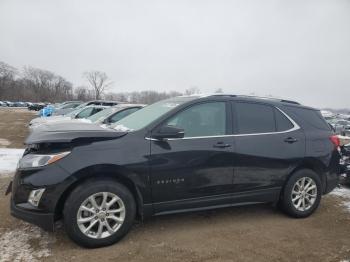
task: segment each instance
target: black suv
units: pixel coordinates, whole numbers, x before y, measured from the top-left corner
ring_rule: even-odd
[[[337,185],[340,166],[339,141],[318,110],[291,101],[230,95],[176,97],[161,101],[146,107],[126,117],[108,128],[81,122],[73,125],[53,124],[30,134],[26,141],[27,147],[12,183],[11,211],[12,215],[40,226],[47,230],[53,230],[55,221],[63,217],[66,233],[78,244],[88,247],[96,247],[109,245],[118,241],[128,232],[136,217],[143,218],[155,215],[259,203],[276,203],[289,215],[297,218],[306,217],[313,213],[319,205],[322,195],[328,193]]]

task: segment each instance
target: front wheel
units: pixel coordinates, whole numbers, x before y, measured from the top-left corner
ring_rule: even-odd
[[[308,217],[316,210],[319,205],[321,199],[322,193],[322,188],[321,181],[319,177],[316,173],[311,170],[305,169],[296,172],[290,177],[286,184],[282,193],[280,201],[280,205],[285,212],[289,215],[293,217],[300,218]]]
[[[135,217],[136,209],[134,198],[128,189],[123,185],[114,181],[108,180],[100,181],[92,180],[78,186],[70,195],[65,203],[64,212],[64,223],[66,231],[69,237],[79,245],[91,248],[106,246],[116,243],[128,232],[132,225]]]

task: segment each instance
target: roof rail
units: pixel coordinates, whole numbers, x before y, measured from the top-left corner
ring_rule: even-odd
[[[238,95],[234,94],[220,93],[214,93],[216,94],[206,95],[204,96],[225,96],[238,97],[255,98],[259,99],[274,100],[280,102],[294,104],[296,105],[300,105],[300,103],[295,101],[286,99],[270,97],[259,96],[251,95]]]
[[[300,103],[292,100],[283,99],[279,98],[269,97],[260,96],[248,95],[237,95],[237,97],[246,97],[250,98],[265,99],[278,101],[280,102],[293,104],[300,105]]]
[[[280,101],[280,102],[289,103],[293,104],[300,105],[300,103],[292,100],[287,100],[283,99],[281,100]]]

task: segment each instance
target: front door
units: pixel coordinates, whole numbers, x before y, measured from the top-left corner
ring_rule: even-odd
[[[229,103],[222,101],[212,101],[193,105],[177,113],[164,122],[161,126],[166,125],[175,126],[184,129],[184,138],[178,139],[168,139],[164,141],[151,140],[151,153],[150,160],[152,191],[155,213],[165,212],[176,209],[199,208],[212,205],[221,205],[230,204],[230,194],[232,190],[233,168],[233,149],[234,145],[231,138],[227,136],[231,131],[231,110]]]

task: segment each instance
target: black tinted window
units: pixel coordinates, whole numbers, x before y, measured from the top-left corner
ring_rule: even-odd
[[[235,109],[236,109],[237,124],[238,132],[242,134],[264,133],[269,132],[275,132],[276,130],[274,115],[274,109],[270,106],[258,104],[250,103],[244,103],[238,102],[240,103],[236,103]]]
[[[211,102],[209,103],[204,103],[196,105],[184,110],[177,114],[166,122],[166,125],[178,127],[184,129],[185,137],[212,136],[218,136],[226,134],[226,102]]]
[[[321,114],[320,111],[311,109],[299,108],[294,107],[290,109],[305,121],[308,126],[311,126],[317,129],[325,130],[329,130],[331,129]]]
[[[275,109],[275,115],[276,119],[277,131],[285,131],[293,128],[293,125],[287,117],[282,113],[279,110]]]

